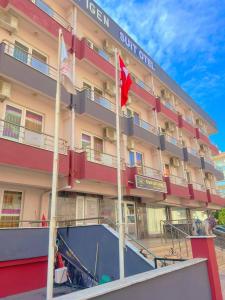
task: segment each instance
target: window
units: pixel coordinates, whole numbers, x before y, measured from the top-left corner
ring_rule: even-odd
[[[6,105],[5,120],[4,124],[3,135],[4,137],[8,137],[12,139],[19,140],[20,134],[20,129],[22,118],[22,110],[12,106],[8,105]]]
[[[129,162],[131,167],[136,166],[138,170],[139,175],[140,174],[143,174],[143,154],[139,152],[133,151],[129,151],[129,160],[130,160]]]
[[[82,149],[86,149],[85,150],[89,148],[90,150],[91,148],[91,136],[90,136],[86,134],[82,134]]]
[[[97,161],[101,161],[102,160],[103,146],[103,140],[97,137],[83,133],[82,136],[82,149],[86,150],[89,156],[89,159]]]
[[[35,132],[40,133],[42,132],[42,128],[43,118],[41,115],[35,113],[28,110],[26,112],[25,124],[25,128],[31,131]]]
[[[33,49],[32,50],[32,58],[31,63],[32,67],[38,70],[43,73],[48,75],[49,71],[48,73],[47,57],[41,54],[37,51]]]
[[[164,169],[164,175],[165,177],[169,177],[170,175],[170,165],[169,164],[165,164]]]
[[[0,200],[0,218],[2,222],[0,224],[3,227],[16,227],[19,225],[19,221],[21,210],[22,196],[22,192],[10,191],[4,191],[3,196],[2,203]]]
[[[26,64],[28,63],[28,56],[29,48],[24,45],[21,43],[17,41],[15,41],[15,44],[13,56],[18,60],[19,60]]]
[[[32,0],[33,4],[34,3],[42,10],[50,16],[53,16],[54,12],[51,7],[49,7],[46,3],[41,0]]]

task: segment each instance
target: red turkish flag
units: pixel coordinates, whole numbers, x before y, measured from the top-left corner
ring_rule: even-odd
[[[125,106],[128,100],[128,95],[132,82],[131,77],[121,57],[119,55],[120,71],[121,89],[121,107]]]

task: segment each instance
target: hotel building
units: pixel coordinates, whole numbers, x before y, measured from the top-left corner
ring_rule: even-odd
[[[54,118],[57,64],[58,30],[62,28],[65,41],[69,50],[72,44],[72,32],[76,35],[75,41],[76,49],[75,83],[76,93],[71,96],[62,87],[61,104],[60,137],[58,217],[72,219],[102,217],[111,219],[116,222],[116,211],[117,195],[116,178],[115,111],[114,48],[117,47],[129,70],[132,74],[133,82],[127,107],[121,116],[123,207],[126,232],[140,238],[160,233],[160,220],[179,220],[205,216],[207,211],[220,209],[225,204],[225,200],[216,191],[216,181],[223,178],[223,174],[215,168],[211,157],[218,154],[218,149],[209,141],[209,135],[216,132],[216,124],[154,61],[151,57],[124,32],[94,1],[61,0],[0,0],[0,212],[1,226],[10,226],[9,220],[15,221],[11,226],[20,225],[19,220],[40,220],[43,214],[48,215],[52,173]],[[76,11],[76,25],[72,20]],[[86,223],[98,222],[93,220]]]
[[[218,155],[213,157],[214,162],[217,169],[221,171],[225,176],[225,154],[224,152],[219,154]],[[225,197],[225,181],[224,179],[216,182],[217,188],[221,196]]]

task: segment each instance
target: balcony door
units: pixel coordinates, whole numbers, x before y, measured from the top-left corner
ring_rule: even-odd
[[[97,137],[94,137],[94,141],[93,139],[94,145],[94,159],[97,161],[101,161],[103,150],[103,140]]]
[[[138,170],[138,174],[143,174],[143,154],[141,152],[135,151],[131,150],[133,151],[129,151],[129,163],[131,167],[132,167],[136,166]]]
[[[104,144],[103,139],[97,137],[89,134],[83,133],[82,134],[82,149],[83,149],[87,152],[88,158],[89,159],[92,161],[94,161],[98,162],[102,161],[104,154],[103,156],[104,148]]]
[[[8,105],[6,105],[5,114],[5,119],[3,125],[3,131],[2,136],[13,140],[18,141],[20,140],[20,136],[22,119],[22,109],[19,108],[14,106]]]

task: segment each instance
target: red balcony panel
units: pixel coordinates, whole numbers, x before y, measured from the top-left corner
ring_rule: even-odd
[[[42,171],[50,173],[52,172],[53,152],[34,147],[7,140],[0,138],[0,164],[14,166],[21,168],[36,170]],[[68,176],[69,172],[69,156],[67,155],[60,154],[59,159],[59,174],[62,176]]]
[[[78,52],[78,58],[81,59],[87,59],[90,63],[94,65],[100,70],[107,74],[109,76],[113,78],[115,77],[115,70],[113,65],[102,57],[95,51],[88,46],[85,38],[81,40],[80,48],[80,52]]]
[[[208,146],[210,149],[213,155],[219,155],[220,153],[218,148],[214,145],[210,143],[209,142]]]
[[[178,122],[179,128],[182,128],[183,129],[192,135],[193,137],[196,136],[196,131],[195,127],[194,127],[185,120],[183,119],[181,115],[179,115],[178,118]]]
[[[206,135],[202,134],[202,132],[198,129],[200,128],[196,128],[196,138],[201,140],[203,142],[207,144],[208,145],[210,145],[211,144],[209,139]]]
[[[190,184],[188,185],[189,189],[189,192],[192,200],[200,201],[201,202],[206,202],[204,203],[208,202],[208,199],[206,191],[205,192],[194,189],[192,184]]]
[[[130,188],[135,188],[135,176],[137,173],[137,168],[135,167],[127,167],[126,171],[127,175],[127,180],[129,189]]]
[[[216,195],[212,194],[210,190],[207,190],[208,202],[211,203],[215,204],[222,207],[225,207],[225,199],[218,195]]]
[[[157,98],[156,101],[156,109],[158,113],[162,113],[163,114],[169,119],[173,122],[177,123],[175,124],[177,125],[179,124],[178,117],[178,113],[175,112],[165,106],[160,100],[160,98]]]
[[[168,177],[164,177],[164,181],[166,182],[167,190],[167,194],[172,196],[176,196],[177,197],[190,199],[190,195],[188,186],[182,186],[174,184],[170,182],[170,178]]]
[[[69,45],[72,45],[72,36],[71,32],[62,27],[61,25],[50,16],[35,5],[29,0],[0,0],[0,6],[4,7],[5,8],[9,8],[11,7],[21,13],[25,16],[30,18],[33,22],[42,27],[47,31],[57,38],[58,34],[59,28],[62,28],[65,42]]]
[[[80,179],[94,181],[111,184],[116,185],[117,183],[117,169],[109,166],[106,166],[102,164],[89,161],[86,158],[86,154],[87,153],[84,152],[80,153],[75,153],[75,157],[74,170],[75,178]],[[126,171],[123,171],[122,175],[123,185],[127,185],[127,180]]]
[[[155,97],[148,92],[137,84],[138,83],[133,82],[131,88],[132,91],[142,99],[149,105],[153,107],[155,107],[156,103],[156,101]]]

